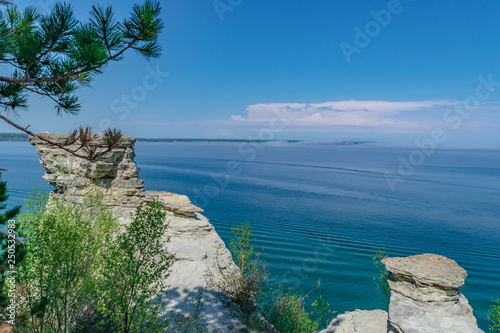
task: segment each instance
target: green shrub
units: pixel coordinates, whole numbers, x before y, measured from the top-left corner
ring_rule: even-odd
[[[374,264],[377,268],[379,272],[378,276],[373,278],[375,284],[378,290],[382,291],[382,305],[385,310],[388,310],[390,301],[390,288],[387,281],[388,273],[382,261],[384,259],[388,257],[385,249],[378,249],[372,259]]]
[[[169,324],[165,321],[163,322],[156,320],[163,315],[160,300],[152,303],[157,306],[151,306],[151,301],[167,289],[165,282],[170,273],[170,268],[174,261],[174,256],[164,249],[160,240],[165,233],[168,226],[165,222],[165,213],[159,201],[153,201],[150,206],[140,205],[133,216],[133,222],[127,226],[125,232],[121,233],[109,248],[108,253],[104,259],[104,265],[102,271],[104,282],[99,293],[98,310],[102,318],[100,323],[105,331],[122,332],[160,332]]]
[[[74,331],[77,321],[90,315],[92,308],[90,295],[94,289],[101,263],[106,254],[106,248],[111,242],[118,229],[118,224],[110,211],[101,203],[102,195],[97,193],[90,195],[82,205],[69,205],[58,199],[51,200],[49,210],[45,210],[44,201],[45,195],[33,193],[26,205],[26,212],[20,216],[19,221],[28,239],[26,242],[27,254],[19,269],[20,283],[24,290],[24,307],[29,318],[25,326],[32,332]]]
[[[290,288],[285,288],[281,285],[276,289],[268,289],[259,300],[259,311],[268,322],[273,325],[276,330],[281,333],[311,333],[326,327],[331,320],[335,312],[329,310],[329,304],[322,301],[321,295],[316,301],[311,304],[312,311],[306,310],[306,300],[310,294],[304,295],[293,292]]]
[[[20,332],[162,332],[170,323],[163,318],[161,299],[157,296],[167,290],[164,282],[173,261],[173,256],[163,249],[161,240],[167,227],[161,204],[155,201],[149,206],[140,206],[133,215],[133,222],[122,230],[113,214],[102,204],[102,194],[96,192],[89,195],[83,204],[69,204],[61,200],[53,198],[45,209],[45,195],[33,193],[26,205],[26,211],[18,218],[27,238],[26,244],[27,254],[19,269],[19,281],[21,289],[20,320],[15,329]]]
[[[293,292],[289,289],[280,285],[277,289],[268,288],[264,287],[268,281],[268,274],[265,265],[252,245],[252,229],[248,221],[246,223],[232,228],[233,237],[228,246],[239,269],[235,272],[221,272],[224,278],[218,285],[220,289],[233,299],[238,307],[246,317],[247,325],[266,331],[270,323],[278,332],[285,333],[289,332],[298,333],[310,333],[327,326],[333,316],[334,312],[329,310],[329,304],[324,302],[321,296],[313,303],[305,304],[309,294],[304,296]],[[253,316],[256,310],[263,316],[265,322]]]
[[[495,299],[497,300],[493,300],[493,304],[491,305],[487,319],[490,323],[489,330],[493,332],[500,332],[500,299]]]
[[[222,280],[216,282],[216,286],[227,295],[231,297],[242,312],[247,315],[251,314],[256,308],[256,296],[261,292],[268,275],[265,266],[259,257],[259,254],[254,252],[251,239],[252,235],[252,228],[247,220],[246,224],[236,226],[231,229],[234,237],[229,244],[229,249],[232,254],[234,262],[239,269],[235,271],[231,269],[229,272],[219,269],[222,276]]]

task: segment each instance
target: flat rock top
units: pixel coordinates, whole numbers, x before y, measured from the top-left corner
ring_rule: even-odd
[[[338,315],[330,324],[327,329],[317,333],[387,333],[388,329],[387,330],[388,312],[381,310],[366,311],[356,310],[356,311]]]
[[[199,212],[203,212],[203,209],[196,206],[190,201],[188,197],[184,195],[180,195],[170,192],[149,191],[145,191],[145,194],[149,196],[158,198],[163,205],[165,209],[181,215],[190,216],[195,216],[195,214]]]
[[[448,288],[457,288],[463,285],[467,276],[467,272],[454,261],[446,257],[434,254],[424,254],[408,257],[403,257],[387,258],[382,261],[385,265],[387,270],[395,275],[408,277],[414,280],[418,283],[429,285],[436,285]]]

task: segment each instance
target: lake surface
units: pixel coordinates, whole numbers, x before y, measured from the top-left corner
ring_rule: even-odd
[[[226,243],[231,239],[230,227],[249,220],[254,230],[255,245],[268,265],[274,283],[281,283],[306,292],[314,288],[321,278],[321,288],[312,294],[311,299],[320,294],[337,312],[381,308],[381,294],[372,282],[378,271],[371,261],[376,249],[385,248],[389,256],[405,256],[424,253],[437,253],[456,260],[469,274],[462,291],[471,303],[481,328],[487,331],[486,315],[492,297],[500,298],[500,151],[438,150],[392,191],[386,182],[386,172],[397,172],[400,156],[408,157],[412,150],[371,145],[347,146],[292,144],[272,144],[252,146],[232,143],[137,143],[136,148],[136,161],[141,169],[140,176],[149,190],[165,190],[187,195],[205,209],[205,213]],[[44,173],[34,148],[25,142],[0,142],[0,167],[9,170],[1,177],[8,182],[12,204],[21,202],[33,186],[51,189],[41,177]]]

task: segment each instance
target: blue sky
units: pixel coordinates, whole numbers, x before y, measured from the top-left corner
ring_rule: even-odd
[[[75,125],[90,125],[97,129],[109,126],[121,128],[124,133],[137,137],[255,138],[326,140],[355,139],[410,143],[417,139],[431,138],[434,130],[441,128],[448,134],[445,145],[465,147],[500,147],[499,125],[500,77],[500,2],[493,0],[442,0],[355,0],[271,0],[179,0],[162,2],[165,29],[161,36],[162,56],[149,62],[130,52],[124,61],[114,63],[88,87],[80,92],[83,108],[79,115],[58,117],[49,102],[33,96],[28,112],[21,112],[19,122],[35,130],[66,133]],[[119,17],[124,17],[136,1],[102,1],[100,5],[113,5]],[[80,19],[86,19],[92,2],[71,1]],[[44,12],[53,0],[14,1],[20,6],[32,5]],[[0,124],[0,131],[13,131],[6,125]],[[355,51],[346,58],[345,49]],[[8,73],[6,66],[1,68],[3,75]]]

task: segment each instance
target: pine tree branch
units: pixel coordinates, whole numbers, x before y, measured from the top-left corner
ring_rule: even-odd
[[[52,50],[56,42],[54,40],[49,47],[48,46],[47,50],[40,54],[41,55],[29,63],[26,67],[26,76],[28,79],[29,75],[29,68],[34,64],[39,61],[44,56],[50,53]]]
[[[31,89],[23,85],[27,90],[34,92],[43,96],[45,96],[52,100],[55,103],[61,107],[63,107],[62,103],[53,96],[53,94],[49,93],[47,93],[45,89],[42,87],[41,87],[39,83],[35,83],[42,92]],[[56,83],[61,90],[62,91],[64,92],[64,90]]]
[[[27,90],[34,93],[41,95],[41,96],[52,97],[52,95],[48,93],[34,89],[26,85],[22,84],[21,85],[22,87]],[[41,87],[40,89],[42,89]]]
[[[46,92],[46,90],[37,83],[36,84],[40,90],[34,89],[24,84],[20,84],[23,88],[29,91],[45,97],[47,97],[53,101],[55,103],[61,107],[62,107],[62,105],[60,101],[55,98],[54,98],[53,94]],[[56,83],[63,93],[65,92],[65,90],[61,88],[57,82]]]
[[[25,68],[23,68],[16,63],[15,61],[19,60],[17,59],[1,59],[0,62],[5,62],[9,64],[10,65],[11,65],[16,68],[23,70]]]
[[[11,107],[11,104],[6,102],[4,102],[0,100],[0,105],[5,105],[7,107]],[[5,96],[1,95],[0,94],[0,98],[6,98]]]
[[[5,82],[20,84],[25,83],[38,83],[55,82],[60,81],[66,79],[73,78],[77,76],[88,72],[97,70],[97,69],[101,68],[109,62],[118,58],[126,51],[131,48],[132,48],[135,43],[141,39],[136,37],[125,47],[120,51],[114,55],[108,58],[99,64],[94,66],[90,69],[83,69],[75,71],[78,67],[75,68],[68,71],[64,74],[52,77],[36,78],[28,78],[30,77],[22,78],[13,78],[0,76],[0,81]]]

